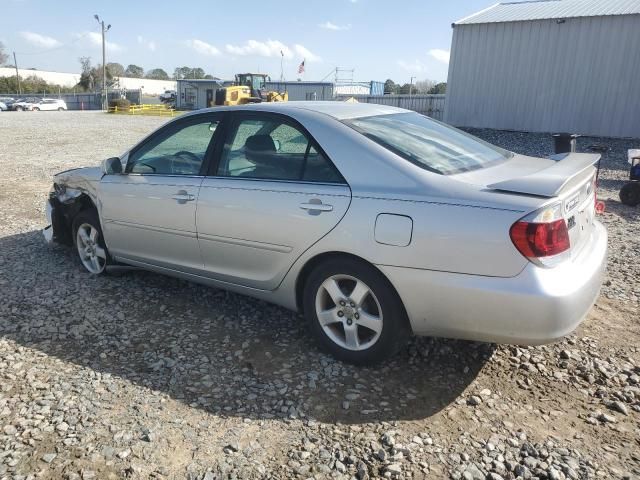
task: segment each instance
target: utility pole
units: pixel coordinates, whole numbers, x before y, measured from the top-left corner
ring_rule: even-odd
[[[284,75],[283,64],[284,54],[282,50],[280,51],[281,55],[281,72],[280,81],[281,83],[284,82]]]
[[[409,97],[409,109],[411,109],[411,102],[412,88],[413,80],[418,77],[411,76],[413,77],[410,77]]]
[[[16,73],[18,88],[18,94],[21,95],[21,84],[20,79],[18,66],[16,56],[15,51],[13,52],[15,71],[16,69]]]
[[[102,40],[102,71],[103,75],[102,94],[103,99],[102,104],[102,109],[106,111],[107,101],[107,95],[106,72],[106,65],[105,42],[105,34],[111,27],[110,23],[105,29],[104,20],[100,20],[99,16],[97,14],[93,16],[101,26]]]

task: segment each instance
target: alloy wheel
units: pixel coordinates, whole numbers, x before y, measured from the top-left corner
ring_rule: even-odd
[[[334,343],[343,348],[354,351],[366,350],[376,343],[382,333],[383,323],[383,315],[379,301],[371,289],[362,281],[352,276],[339,274],[341,275],[333,275],[325,280],[317,291],[315,304],[317,318],[324,332]]]
[[[107,259],[106,250],[99,245],[99,231],[93,226],[87,223],[83,223],[78,227],[76,238],[76,244],[81,261],[84,266],[90,273],[99,274],[105,269]]]

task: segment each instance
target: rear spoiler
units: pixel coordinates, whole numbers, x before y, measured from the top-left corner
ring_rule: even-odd
[[[587,180],[593,173],[593,167],[601,158],[601,154],[573,153],[564,153],[550,156],[549,159],[557,161],[554,165],[531,174],[487,185],[490,189],[547,197],[555,197],[562,191],[578,185]]]

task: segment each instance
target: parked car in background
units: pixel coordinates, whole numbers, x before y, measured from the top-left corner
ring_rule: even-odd
[[[12,108],[13,104],[23,99],[18,99],[10,97],[2,97],[4,98],[0,98],[0,102],[1,101],[6,105],[8,110],[12,110]]]
[[[417,113],[388,106],[338,102],[285,102],[204,109],[167,123],[119,157],[104,160],[102,167],[75,169],[57,174],[45,208],[50,226],[43,231],[46,239],[74,245],[81,265],[92,274],[103,274],[110,264],[128,264],[257,297],[303,313],[319,343],[339,359],[359,364],[375,363],[397,352],[410,333],[503,343],[536,344],[550,342],[572,332],[589,311],[599,293],[606,262],[607,231],[595,218],[596,154],[570,153],[544,159],[515,154]]]
[[[33,105],[39,101],[39,99],[32,97],[28,97],[19,99],[12,103],[10,109],[16,111],[20,111],[33,110]]]
[[[0,102],[0,111],[7,111],[8,109],[7,105],[1,101]]]
[[[159,95],[159,97],[160,101],[164,102],[168,102],[176,99],[177,94],[176,90],[165,90],[165,92],[164,93]]]
[[[37,111],[62,111],[67,110],[66,102],[60,99],[52,99],[44,98],[33,104],[32,110]]]
[[[6,105],[9,103],[14,101],[14,98],[12,97],[0,97],[0,102],[1,102]]]

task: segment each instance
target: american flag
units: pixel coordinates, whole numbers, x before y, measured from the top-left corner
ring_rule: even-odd
[[[298,70],[298,74],[303,74],[305,71],[305,61],[303,58],[303,60],[299,66]]]

